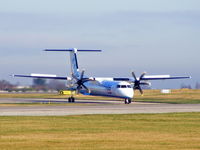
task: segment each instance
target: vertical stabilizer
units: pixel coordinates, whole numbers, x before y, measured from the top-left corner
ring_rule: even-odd
[[[77,53],[77,49],[75,48],[73,48],[71,52],[70,50],[70,57],[71,69],[71,73],[78,78],[80,77],[79,67],[78,66]]]

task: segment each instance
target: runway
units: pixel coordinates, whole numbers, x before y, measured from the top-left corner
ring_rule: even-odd
[[[27,99],[15,98],[12,98],[8,99],[0,99],[0,116],[58,116],[73,115],[96,114],[119,114],[154,113],[161,113],[184,112],[200,112],[200,104],[172,104],[156,103],[134,102],[128,105],[123,103],[123,101],[119,101],[97,100],[78,100],[77,99],[75,103],[69,103],[64,99]],[[9,105],[12,104],[16,104],[21,103],[17,105]]]

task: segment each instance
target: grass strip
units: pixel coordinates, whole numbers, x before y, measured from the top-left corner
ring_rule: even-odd
[[[36,149],[45,150],[49,149],[62,150],[88,150],[92,149],[99,150],[112,150],[110,149],[119,150],[123,149],[130,150],[170,150],[185,149],[196,150],[200,149],[200,113],[172,113],[168,114],[140,114],[118,115],[84,115],[80,116],[40,117],[5,117],[7,116],[0,117],[0,150],[17,150],[26,149],[31,150]]]

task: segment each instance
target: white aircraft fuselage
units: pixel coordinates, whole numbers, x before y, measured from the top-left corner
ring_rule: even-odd
[[[98,84],[96,84],[92,81],[85,83],[86,87],[87,87],[91,90],[90,91],[88,94],[87,90],[84,89],[79,92],[82,94],[87,95],[100,96],[113,97],[125,99],[132,99],[134,96],[134,91],[130,83],[123,81],[116,81],[100,80],[96,79],[97,82],[98,80]]]

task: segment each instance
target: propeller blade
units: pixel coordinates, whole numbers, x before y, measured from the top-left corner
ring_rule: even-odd
[[[141,75],[139,80],[141,80],[146,74],[146,72],[143,72]]]
[[[151,86],[151,83],[149,82],[140,82],[140,86],[141,85]]]
[[[76,89],[76,94],[79,94],[80,92],[81,86],[79,84]]]
[[[83,83],[90,81],[94,81],[94,80],[87,78],[83,78],[82,80],[82,84]]]
[[[134,78],[136,82],[137,80],[136,76],[134,72],[132,72],[132,75]]]
[[[138,88],[141,94],[142,95],[143,95],[143,91],[141,87],[139,86]]]
[[[86,89],[89,94],[90,92],[90,91],[86,86],[82,84],[82,86]]]
[[[85,70],[83,70],[81,74],[80,80],[81,79],[83,79],[84,74]]]
[[[78,81],[79,79],[73,74],[72,73],[72,77]]]
[[[133,88],[134,90],[137,89],[138,89],[138,85],[135,84]]]

